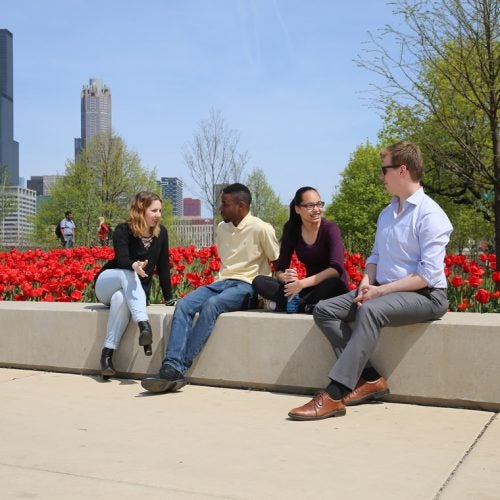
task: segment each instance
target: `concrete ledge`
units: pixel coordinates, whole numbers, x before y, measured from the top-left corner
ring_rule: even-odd
[[[500,349],[500,314],[449,313],[439,321],[406,326],[385,328],[373,359],[375,365],[389,381],[392,394],[386,398],[393,401],[484,409],[496,411],[500,410],[500,365],[497,360]],[[219,386],[275,390],[299,393],[308,393],[323,387],[328,383],[326,376],[335,360],[331,346],[315,325],[311,316],[278,314],[261,311],[247,311],[220,315],[213,333],[189,374],[192,383]],[[107,309],[99,304],[17,302],[0,302],[0,366],[89,374],[99,373],[99,359],[106,327]],[[123,377],[142,378],[146,373],[156,373],[162,360],[173,312],[173,307],[154,305],[148,309],[155,336],[153,357],[145,357],[141,348],[137,344],[138,334],[136,325],[130,324],[114,359],[116,368]]]

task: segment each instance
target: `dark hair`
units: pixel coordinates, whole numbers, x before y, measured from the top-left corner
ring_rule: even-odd
[[[71,213],[72,215],[72,211],[71,210],[67,210],[65,213],[65,217],[68,217]]]
[[[230,194],[238,201],[242,201],[250,207],[252,199],[251,193],[247,186],[240,183],[233,183],[223,188],[222,193],[225,194]]]
[[[283,237],[288,237],[294,244],[298,244],[302,222],[300,215],[295,211],[295,206],[300,206],[303,200],[303,194],[308,191],[315,191],[317,194],[318,192],[316,188],[309,186],[304,186],[297,190],[294,197],[290,203],[289,208],[289,217],[288,221],[284,224],[283,231]]]

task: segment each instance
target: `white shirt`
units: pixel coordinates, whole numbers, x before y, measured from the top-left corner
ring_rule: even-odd
[[[391,202],[379,215],[375,240],[372,252],[366,262],[377,265],[376,279],[379,284],[383,284],[401,279],[412,273],[416,273],[427,282],[428,286],[432,288],[447,288],[447,283],[444,268],[445,249],[453,228],[446,214],[437,203],[424,193],[422,187],[404,201],[402,212],[398,213],[399,200],[396,196]]]
[[[61,222],[60,225],[62,234],[67,236],[68,235],[73,235],[73,232],[76,226],[72,219],[71,221],[65,217]]]

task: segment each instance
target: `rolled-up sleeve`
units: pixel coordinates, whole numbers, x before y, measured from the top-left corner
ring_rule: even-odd
[[[453,228],[448,218],[439,213],[429,213],[419,221],[419,239],[421,251],[421,259],[417,265],[416,273],[420,276],[427,282],[429,287],[435,286],[440,280],[443,270],[443,264],[445,256],[446,246],[449,241]]]

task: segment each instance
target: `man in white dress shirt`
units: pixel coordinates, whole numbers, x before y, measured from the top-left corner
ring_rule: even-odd
[[[395,326],[439,319],[449,310],[446,292],[447,284],[444,268],[445,249],[453,228],[448,218],[440,206],[424,193],[420,180],[423,173],[423,163],[420,150],[417,145],[407,141],[402,141],[386,148],[380,154],[382,161],[381,177],[388,192],[394,196],[391,202],[379,215],[374,245],[366,264],[365,273],[357,290],[318,303],[314,311],[314,320],[333,346],[337,359],[329,374],[330,384],[308,403],[289,412],[289,418],[296,420],[313,420],[345,415],[346,407],[379,398],[389,392],[388,384],[370,363],[369,359],[376,347],[381,329],[385,326]]]

